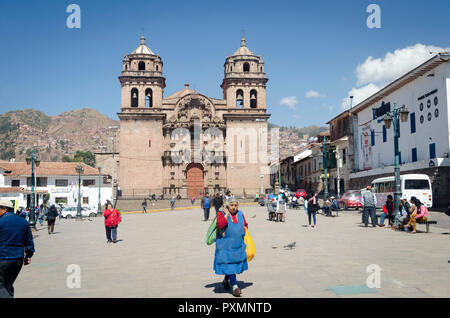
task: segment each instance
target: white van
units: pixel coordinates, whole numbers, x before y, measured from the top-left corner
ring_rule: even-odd
[[[413,195],[417,198],[428,208],[432,208],[432,194],[431,183],[428,175],[422,174],[405,174],[400,176],[401,184],[401,190],[402,196],[407,196],[408,202]],[[392,177],[378,178],[372,181],[372,185],[377,199],[377,208],[380,208],[384,205],[389,194],[394,197],[395,187],[395,176],[390,176]]]

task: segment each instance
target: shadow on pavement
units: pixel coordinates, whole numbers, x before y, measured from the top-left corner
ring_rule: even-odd
[[[226,290],[223,286],[222,282],[216,282],[218,283],[214,283],[206,285],[205,284],[205,288],[214,288],[213,291],[214,293],[219,294],[230,294],[232,293],[231,290]],[[238,285],[241,290],[243,290],[248,287],[253,285],[253,283],[249,282],[247,282],[237,281]]]

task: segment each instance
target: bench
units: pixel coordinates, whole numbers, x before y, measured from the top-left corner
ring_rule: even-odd
[[[428,220],[426,221],[417,221],[418,224],[426,224],[426,233],[429,233],[429,225],[432,224],[437,224],[437,221]]]

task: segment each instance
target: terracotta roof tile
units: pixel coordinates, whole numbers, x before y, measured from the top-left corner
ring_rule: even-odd
[[[24,188],[20,187],[0,187],[0,193],[6,193],[19,192],[23,192],[24,190]]]
[[[98,170],[95,168],[90,166],[83,163],[75,162],[40,162],[39,166],[36,170],[36,174],[39,176],[77,176],[76,166],[80,165],[82,166],[84,170],[82,174],[84,176],[89,176],[98,175]],[[5,170],[5,176],[31,176],[31,165],[29,165],[25,162],[14,162],[0,161],[0,168]]]

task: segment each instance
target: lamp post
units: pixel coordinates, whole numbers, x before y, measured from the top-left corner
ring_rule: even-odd
[[[387,130],[393,125],[394,135],[394,144],[395,166],[394,171],[395,181],[394,204],[394,210],[393,215],[397,214],[398,212],[400,202],[401,192],[400,167],[398,137],[399,139],[399,117],[402,123],[408,121],[408,116],[409,112],[404,105],[399,108],[396,107],[396,103],[394,103],[394,108],[392,112],[387,112],[384,116],[384,123]]]
[[[323,156],[324,174],[324,201],[327,199],[328,195],[328,185],[327,166],[327,155],[326,142],[326,138],[324,135],[323,142]]]
[[[98,207],[97,214],[101,214],[101,167],[98,167],[98,199]]]
[[[77,216],[76,214],[77,219],[81,219],[82,218],[81,209],[81,174],[84,170],[82,166],[80,165],[79,164],[76,168],[76,170],[78,173],[78,193],[77,212]]]
[[[29,221],[30,227],[34,230],[36,230],[35,207],[36,204],[35,199],[35,164],[37,168],[38,167],[40,163],[40,159],[36,158],[35,149],[32,149],[31,153],[31,157],[27,157],[26,160],[27,165],[31,165],[32,170],[31,175],[31,197],[30,216]]]

